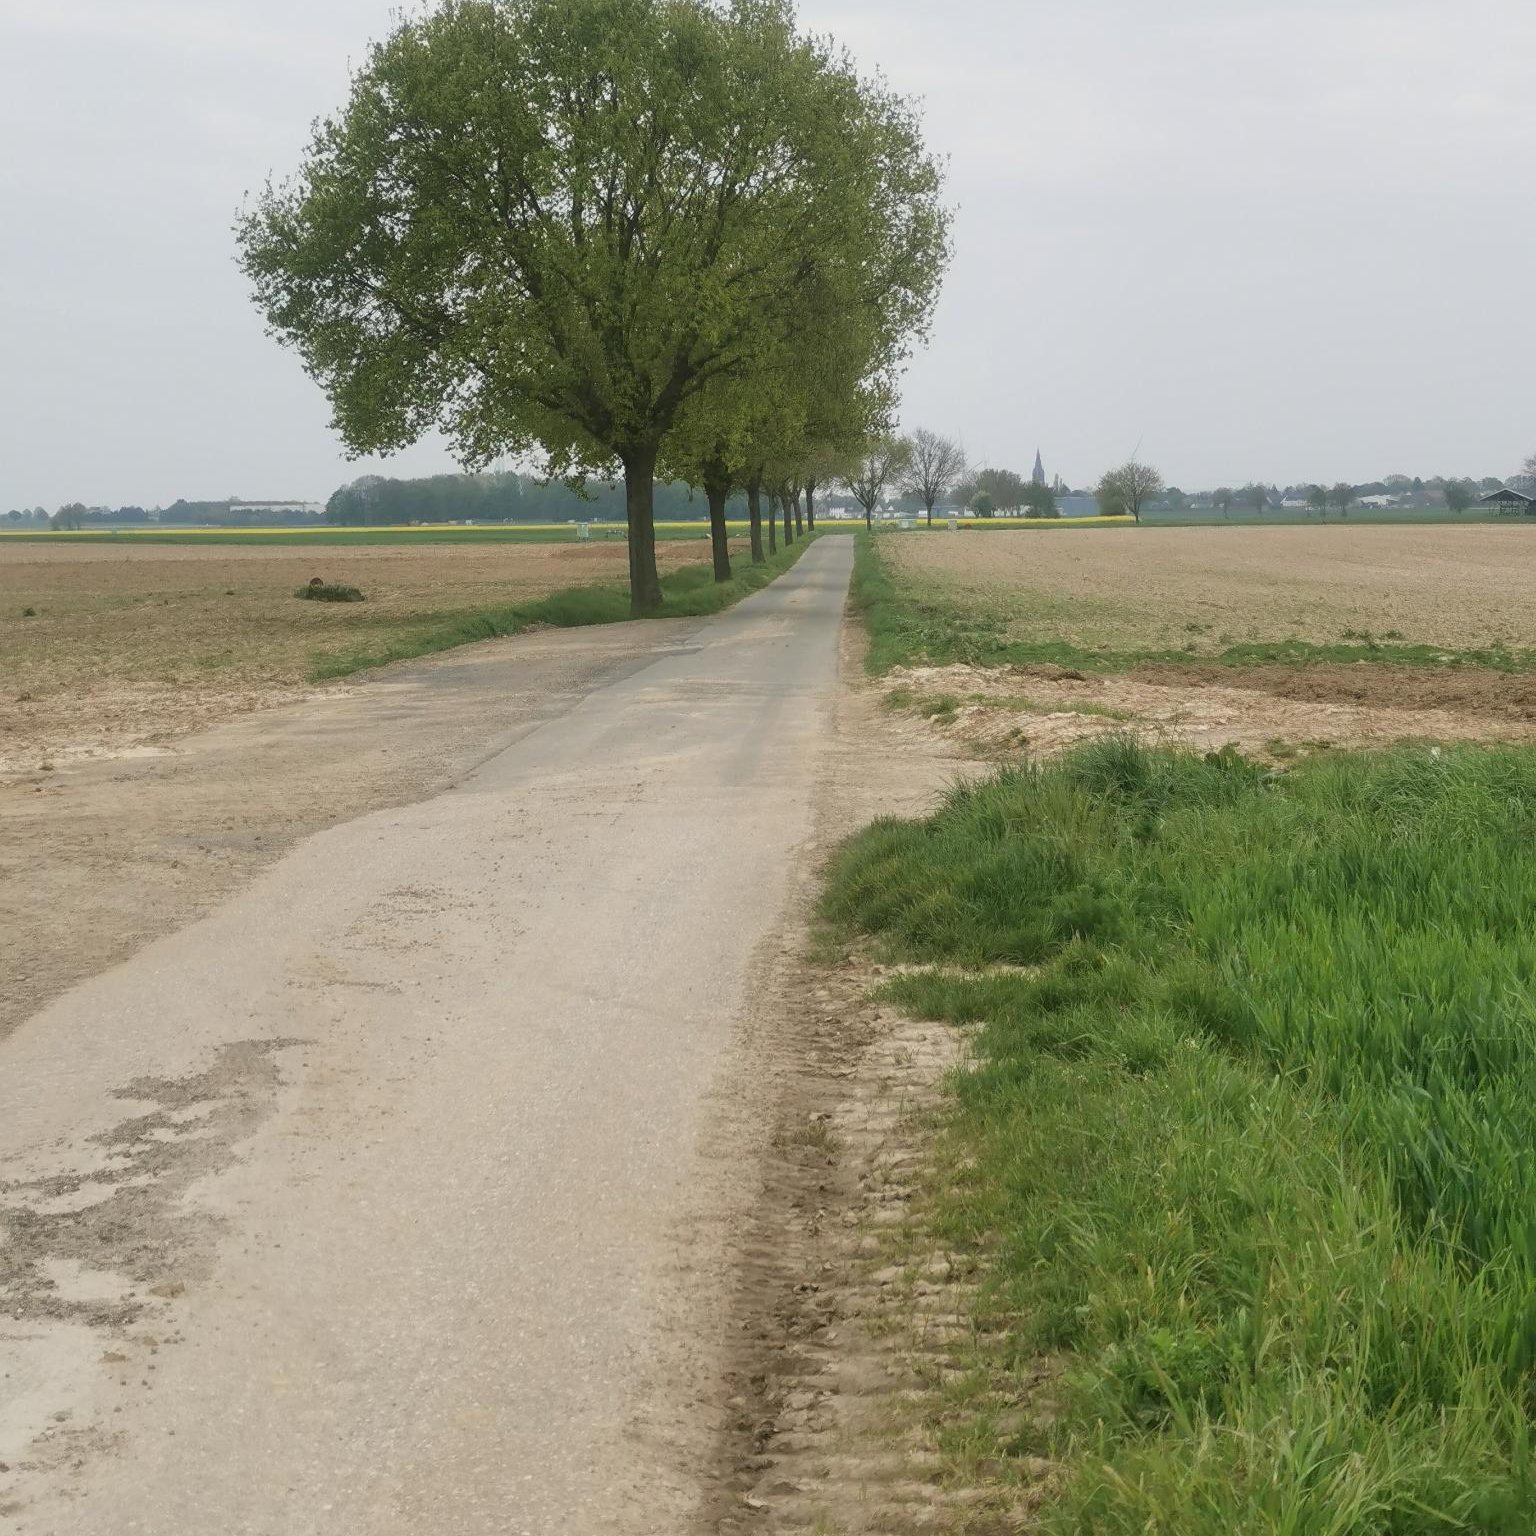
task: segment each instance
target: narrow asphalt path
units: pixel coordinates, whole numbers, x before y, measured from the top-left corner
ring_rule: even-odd
[[[726,1086],[753,950],[778,925],[829,732],[852,540],[825,538],[777,583],[523,737],[435,799],[355,820],[308,839],[217,912],[59,998],[0,1043],[0,1529],[79,1535],[230,1536],[677,1533],[686,1512],[688,1478],[646,1470],[690,1412],[659,1362],[716,1314],[720,1275],[687,1251],[698,1187],[750,1200],[751,1172],[709,1167],[699,1136],[727,1092],[750,1098],[751,1083]]]

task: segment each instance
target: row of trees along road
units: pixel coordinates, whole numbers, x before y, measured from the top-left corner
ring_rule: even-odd
[[[439,428],[472,467],[509,455],[539,458],[547,474],[575,481],[623,469],[633,611],[659,606],[652,497],[657,472],[703,487],[711,509],[717,577],[729,577],[723,508],[734,487],[747,492],[754,559],[763,559],[762,499],[783,510],[786,539],[813,520],[817,486],[847,475],[867,440],[887,423],[899,364],[927,327],[950,249],[939,167],[925,150],[913,110],[826,40],[802,36],[786,0],[448,0],[428,16],[406,20],[368,55],[341,114],[320,124],[296,176],[259,197],[237,226],[242,266],[275,335],[294,348],[330,398],[336,427],[353,453],[394,451]]]

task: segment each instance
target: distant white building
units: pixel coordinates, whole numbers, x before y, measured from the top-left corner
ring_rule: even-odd
[[[277,500],[232,500],[229,504],[232,511],[257,513],[321,515],[325,512],[325,503]]]

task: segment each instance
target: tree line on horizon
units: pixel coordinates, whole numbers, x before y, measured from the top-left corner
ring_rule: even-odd
[[[1191,510],[1270,512],[1304,499],[1310,513],[1346,515],[1363,498],[1380,495],[1406,496],[1411,504],[1460,512],[1518,477],[1391,477],[1369,482],[1279,486],[1258,482],[1194,493],[1163,485],[1154,468],[1126,464],[1082,491],[1035,484],[1013,470],[971,466],[957,441],[920,429],[909,437],[876,439],[825,492],[825,505],[863,508],[868,519],[879,506],[914,514],[942,507],[985,517],[1021,513],[1035,517],[1057,516],[1059,495],[1089,497],[1128,516],[1150,508],[1177,514]],[[333,491],[322,517],[341,527],[453,522],[552,522],[624,520],[625,489],[617,482],[589,482],[579,489],[509,471],[501,474],[449,474],[405,479],[365,475]],[[217,501],[179,500],[164,508],[90,506],[74,501],[50,513],[43,507],[10,509],[0,520],[3,526],[66,529],[151,525],[245,527],[314,524],[314,513],[256,511],[234,498]],[[653,502],[662,521],[704,520],[710,514],[697,490],[683,482],[657,482]],[[738,492],[726,504],[731,521],[746,516],[747,498]],[[1525,475],[1536,476],[1536,454],[1525,461]],[[1141,468],[1137,485],[1127,486],[1126,471]]]
[[[1346,518],[1352,507],[1368,498],[1384,496],[1396,499],[1400,505],[1424,509],[1443,508],[1459,514],[1465,512],[1481,497],[1503,488],[1508,480],[1498,477],[1411,477],[1396,474],[1373,482],[1300,483],[1283,487],[1254,481],[1238,487],[1221,486],[1210,492],[1191,494],[1172,486],[1160,490],[1158,503],[1174,513],[1205,505],[1230,517],[1234,508],[1260,514],[1281,509],[1293,510],[1303,503],[1311,515],[1326,516],[1331,509]],[[1535,456],[1526,463],[1529,472],[1536,463]]]

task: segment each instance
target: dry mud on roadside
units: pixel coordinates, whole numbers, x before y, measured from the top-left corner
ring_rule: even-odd
[[[894,669],[876,684],[884,699],[904,690],[922,701],[952,699],[956,706],[931,720],[904,715],[908,737],[945,736],[958,756],[1050,755],[1081,741],[1128,729],[1207,752],[1229,745],[1262,758],[1293,747],[1367,747],[1402,741],[1529,741],[1536,738],[1536,680],[1468,669],[1445,675],[1386,665],[1293,668],[1147,668],[1125,676],[1088,675],[1053,666],[982,668],[952,665]]]
[[[806,965],[795,978],[803,993],[795,1027],[802,1063],[773,1144],[756,1233],[742,1258],[743,1330],[730,1362],[726,1464],[703,1528],[724,1536],[812,1531],[825,1536],[890,1536],[919,1531],[991,1536],[1015,1531],[1050,1486],[1052,1466],[1041,1460],[1011,1470],[1033,1482],[949,1483],[936,1429],[946,1383],[966,1373],[972,1324],[965,1314],[976,1279],[924,1232],[920,1196],[932,1116],[942,1101],[943,1076],[964,1062],[964,1037],[947,1025],[912,1021],[867,1000],[878,973],[849,963],[831,972]]]
[[[960,1315],[971,1283],[939,1253],[924,1251],[915,1277],[892,1258],[924,1247],[915,1200],[945,1075],[963,1061],[964,1038],[949,1026],[911,1021],[868,999],[879,970],[861,962],[825,964],[807,956],[808,931],[797,923],[759,968],[755,1006],[777,1107],[753,1222],[737,1254],[736,1336],[728,1346],[718,1473],[697,1527],[715,1536],[810,1531],[826,1536],[891,1536],[906,1531],[997,1532],[1014,1529],[1040,1490],[943,1488],[930,1410],[958,1359],[954,1351],[969,1328]],[[820,784],[817,843],[804,862],[797,909],[811,912],[826,859],[841,840],[877,816],[922,814],[967,768],[940,739],[914,740],[880,707],[878,690],[856,682],[842,691],[837,745]],[[850,625],[845,641],[844,678],[858,678],[863,639]]]

